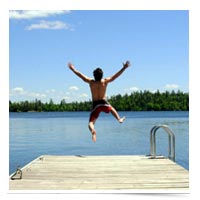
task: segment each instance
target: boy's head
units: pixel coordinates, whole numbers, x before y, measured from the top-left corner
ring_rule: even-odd
[[[96,81],[101,81],[102,77],[103,77],[103,73],[102,69],[98,68],[94,70],[93,73],[95,80]]]

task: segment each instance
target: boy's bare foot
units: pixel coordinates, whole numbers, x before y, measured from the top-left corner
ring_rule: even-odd
[[[93,142],[96,142],[96,132],[94,128],[92,131],[92,138]]]
[[[122,123],[125,121],[126,117],[125,116],[121,118],[118,120],[121,124]]]

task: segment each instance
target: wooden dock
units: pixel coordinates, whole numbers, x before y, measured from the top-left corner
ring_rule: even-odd
[[[45,155],[38,158],[22,168],[22,179],[11,180],[11,175],[9,182],[9,189],[12,190],[119,190],[152,189],[159,190],[157,189],[170,190],[184,190],[188,191],[189,187],[189,175],[188,171],[167,158],[159,159],[150,159],[146,156],[55,156]]]

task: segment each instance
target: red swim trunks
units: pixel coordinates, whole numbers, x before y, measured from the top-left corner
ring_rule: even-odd
[[[102,112],[109,113],[112,109],[112,107],[107,101],[103,100],[99,100],[97,101],[93,101],[93,110],[91,112],[89,121],[91,122],[92,120],[92,122],[96,120],[98,117],[101,111]]]

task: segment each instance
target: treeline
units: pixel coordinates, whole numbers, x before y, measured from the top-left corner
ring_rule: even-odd
[[[147,91],[139,91],[129,94],[121,95],[119,94],[108,98],[109,103],[113,106],[119,111],[189,111],[189,93],[184,93],[180,91],[177,92],[173,91],[171,92],[167,91],[162,93],[158,91],[154,93]],[[13,102],[9,101],[9,112],[28,112],[33,111],[40,112],[45,111],[43,112],[56,111],[90,111],[92,106],[92,102],[91,101],[67,103],[64,99],[59,103],[54,103],[52,99],[48,102],[44,103],[37,99],[35,101],[31,101]]]

